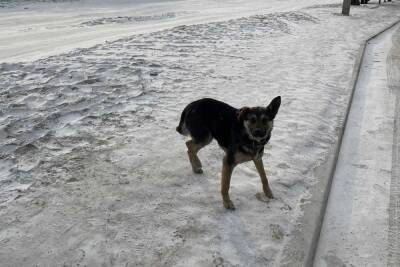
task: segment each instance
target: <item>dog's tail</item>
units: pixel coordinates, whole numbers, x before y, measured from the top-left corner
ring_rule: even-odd
[[[185,119],[187,111],[186,107],[182,112],[179,124],[176,128],[176,131],[182,135],[186,136],[187,135],[189,134],[187,129],[186,128],[185,123]]]

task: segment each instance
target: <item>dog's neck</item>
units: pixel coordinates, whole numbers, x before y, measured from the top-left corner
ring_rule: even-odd
[[[253,138],[246,130],[242,132],[243,138],[243,143],[247,146],[254,148],[252,149],[258,148],[262,146],[265,146],[268,141],[269,141],[270,137],[270,135],[267,135],[266,137],[259,139]]]
[[[250,137],[245,131],[242,136],[241,145],[240,143],[239,149],[246,154],[249,155],[254,158],[258,158],[262,156],[263,154],[265,144],[269,141],[270,135],[265,138],[260,140],[255,140]]]

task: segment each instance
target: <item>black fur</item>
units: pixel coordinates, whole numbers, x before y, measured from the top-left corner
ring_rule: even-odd
[[[218,143],[227,153],[227,159],[229,164],[235,164],[235,154],[239,151],[252,157],[257,157],[262,156],[265,144],[269,141],[271,128],[264,138],[255,140],[244,127],[244,123],[252,116],[258,117],[262,114],[266,115],[265,119],[272,122],[278,111],[281,102],[280,97],[276,97],[268,107],[245,108],[239,109],[233,107],[223,102],[208,98],[200,99],[189,104],[182,112],[180,122],[176,130],[183,135],[189,134],[194,142],[200,144],[207,144],[214,138]]]

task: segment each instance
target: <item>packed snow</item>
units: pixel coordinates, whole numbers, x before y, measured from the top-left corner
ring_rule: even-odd
[[[33,31],[31,44],[22,33],[14,48],[2,33],[24,28],[12,23],[20,13],[22,22],[25,12],[24,5],[3,8],[0,12],[1,49],[0,80],[0,261],[10,266],[83,266],[263,266],[280,265],[280,254],[302,214],[299,205],[308,200],[310,190],[315,182],[314,169],[323,164],[335,141],[337,129],[341,124],[351,91],[350,79],[360,44],[371,35],[400,18],[400,6],[398,2],[378,6],[374,4],[352,8],[350,17],[341,17],[339,1],[271,1],[271,7],[261,1],[243,1],[209,1],[210,5],[203,10],[190,1],[160,2],[162,12],[137,14],[128,10],[115,15],[117,7],[104,6],[102,14],[61,22],[65,45],[60,45],[60,51],[83,47],[59,55],[57,46],[64,41],[51,33],[43,42],[40,28]],[[264,159],[275,200],[263,198],[261,183],[255,168],[251,163],[239,165],[233,174],[230,195],[237,209],[233,212],[224,210],[219,190],[223,151],[214,142],[198,154],[203,162],[204,175],[196,175],[191,172],[183,137],[175,132],[181,110],[191,101],[203,97],[213,97],[237,107],[265,105],[276,95],[282,95],[282,103]],[[43,8],[51,4],[29,4],[29,12],[45,26],[54,22],[54,14],[47,14]],[[155,18],[144,33],[129,33],[148,16]],[[75,11],[66,8],[56,15],[72,18]],[[79,41],[88,31],[103,38]],[[115,41],[119,27],[124,28],[124,38]],[[191,23],[179,19],[177,14],[190,17]],[[211,13],[217,5],[221,5],[222,13]],[[69,28],[76,36],[68,40]],[[156,23],[171,20],[167,26]],[[60,4],[80,5],[76,2]]]

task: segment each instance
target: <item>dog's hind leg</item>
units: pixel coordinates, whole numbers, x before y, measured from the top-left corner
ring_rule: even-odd
[[[263,190],[265,194],[267,197],[272,199],[273,197],[272,191],[271,190],[269,186],[268,180],[265,172],[263,163],[262,158],[257,158],[259,159],[254,159],[253,161],[259,174],[263,186]]]
[[[193,139],[186,142],[186,145],[188,149],[188,155],[190,163],[192,167],[193,172],[199,174],[203,172],[202,168],[202,164],[200,160],[197,155],[197,154],[201,148],[205,147],[207,145],[212,141],[212,137],[208,135],[208,137],[200,142],[197,142]]]

